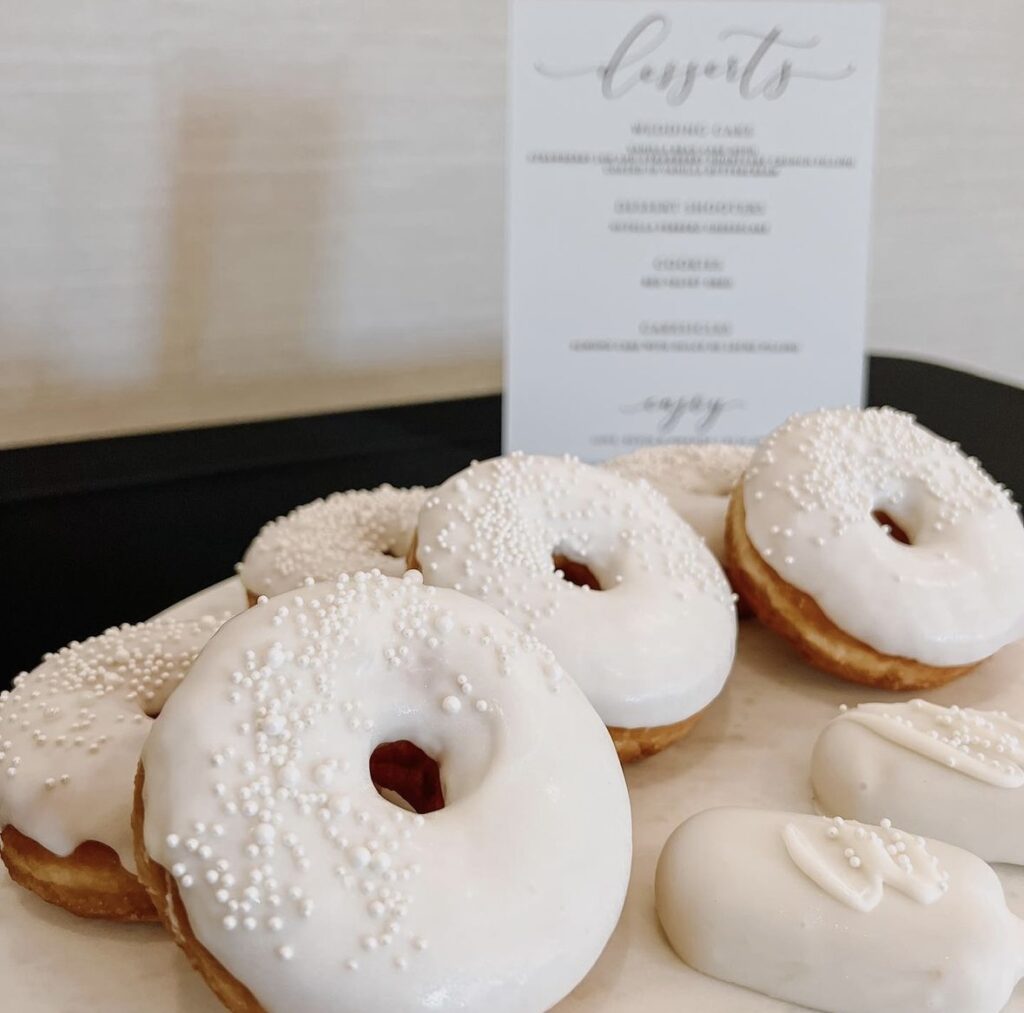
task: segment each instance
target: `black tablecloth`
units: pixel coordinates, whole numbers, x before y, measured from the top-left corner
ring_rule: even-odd
[[[0,688],[19,670],[35,665],[42,653],[120,622],[141,620],[227,575],[264,521],[335,489],[368,487],[387,481],[396,485],[435,484],[476,458],[492,457],[500,451],[500,398],[484,398],[0,451],[0,531],[7,598]],[[892,405],[916,413],[923,423],[979,457],[994,477],[1024,495],[1024,462],[1020,435],[1024,428],[1024,391],[936,365],[876,356],[870,360],[868,402]]]

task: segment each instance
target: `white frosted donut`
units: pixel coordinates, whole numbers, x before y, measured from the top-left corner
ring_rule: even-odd
[[[869,823],[888,816],[907,830],[963,847],[988,861],[1024,863],[1024,725],[1003,714],[935,705],[922,700],[899,703],[868,703],[845,711],[826,726],[814,748],[811,767],[812,783],[820,807],[830,814],[840,813]]]
[[[406,570],[405,559],[415,526],[417,514],[426,493],[420,486],[402,490],[386,484],[374,489],[338,492],[296,508],[286,515],[266,524],[248,548],[238,568],[239,577],[253,598],[263,595],[272,596],[298,587],[308,580],[331,580],[341,574],[377,569],[386,575],[399,576]]]
[[[667,498],[673,509],[703,537],[708,547],[720,562],[725,558],[724,532],[729,496],[750,460],[754,447],[732,444],[669,444],[641,448],[606,462],[604,466],[627,478],[647,481]]]
[[[887,820],[878,826],[801,814],[724,807],[701,812],[682,823],[668,839],[657,866],[656,891],[658,913],[671,946],[684,961],[701,972],[795,1004],[833,1013],[935,1013],[996,1013],[1004,1007],[1024,971],[1024,923],[1008,909],[1000,882],[991,868],[974,855],[953,846],[900,832]]]
[[[425,588],[418,572],[400,579],[364,574],[287,593],[237,616],[210,642],[156,724],[143,753],[143,829],[137,839],[150,861],[167,870],[196,940],[268,1011],[358,1010],[364,1013],[435,1009],[546,1010],[572,989],[596,960],[618,919],[629,875],[631,844],[630,810],[623,777],[605,728],[548,650],[481,603],[446,589]],[[378,795],[369,773],[370,755],[380,743],[410,739],[439,762],[446,806],[426,815],[414,815]]]
[[[0,692],[0,827],[12,826],[58,856],[68,856],[82,843],[94,840],[114,850],[126,871],[136,871],[130,823],[135,773],[142,747],[154,719],[186,674],[196,654],[226,617],[183,621],[159,619],[135,625],[120,626],[47,655],[37,668],[15,678],[13,690]]]
[[[790,419],[759,446],[741,485],[747,536],[762,558],[788,584],[809,595],[837,627],[880,653],[948,668],[978,662],[1024,634],[1024,527],[1008,494],[957,447],[920,426],[907,414],[885,408],[824,410]],[[876,511],[893,519],[911,540],[909,546],[889,537],[874,515]]]
[[[622,728],[666,726],[696,714],[718,695],[731,668],[737,633],[731,590],[720,567],[700,539],[653,489],[574,459],[515,455],[476,464],[451,478],[427,498],[418,520],[416,556],[427,583],[450,587],[486,601],[547,644],[584,691],[607,725]],[[563,580],[553,564],[555,556],[586,565],[605,590],[593,590]]]

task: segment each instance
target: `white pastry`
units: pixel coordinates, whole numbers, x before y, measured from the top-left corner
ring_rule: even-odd
[[[944,669],[976,663],[1024,635],[1024,527],[1009,494],[956,446],[928,431],[907,415],[889,408],[824,410],[793,417],[760,444],[743,478],[742,491],[746,534],[762,559],[789,585],[809,595],[834,625],[881,654]],[[888,535],[893,530],[886,518],[896,523],[911,543],[905,544]]]
[[[407,569],[405,560],[415,526],[416,517],[426,492],[421,488],[398,489],[386,484],[374,489],[339,492],[295,508],[286,515],[266,524],[251,544],[237,568],[239,576],[252,598],[262,595],[272,596],[299,587],[305,582],[334,579],[341,574],[376,569],[387,575],[399,576]]]
[[[141,624],[116,627],[47,655],[36,669],[16,677],[12,690],[0,692],[0,827],[11,825],[58,856],[66,857],[87,840],[110,846],[127,872],[136,871],[130,823],[135,775],[141,750],[155,717],[187,674],[195,656],[228,616],[223,615],[195,620],[157,619]]]
[[[752,455],[754,447],[732,444],[695,444],[671,444],[643,447],[606,462],[603,466],[627,478],[645,480],[666,497],[673,509],[704,538],[706,545],[721,563],[725,558],[725,518],[730,495]]]
[[[401,580],[365,574],[290,592],[241,613],[210,644],[158,720],[144,750],[144,843],[147,859],[168,870],[197,941],[271,1013],[354,1011],[365,1013],[440,1010],[546,1010],[572,989],[596,960],[619,918],[629,875],[632,836],[628,795],[611,740],[595,713],[547,649],[480,602],[446,589],[426,588],[415,571]],[[439,810],[416,816],[380,796],[369,776],[370,756],[379,744],[409,739],[438,761],[446,804]]]
[[[819,806],[829,814],[841,813],[864,822],[877,822],[885,815],[907,830],[963,847],[989,861],[1024,864],[1024,726],[1004,714],[935,705],[922,700],[900,703],[868,703],[846,711],[825,727],[814,747],[811,768],[812,783]]]
[[[732,593],[720,566],[692,529],[677,517],[663,497],[648,487],[574,459],[515,454],[479,463],[454,476],[427,497],[418,519],[416,556],[426,583],[455,589],[485,601],[548,645],[579,685],[607,725],[626,729],[671,725],[698,713],[719,694],[733,662],[737,629]],[[577,586],[562,578],[552,561],[558,555],[588,566],[603,590]]]
[[[831,1013],[995,1013],[1003,1008],[1024,971],[1024,923],[1008,910],[998,877],[981,859],[961,849],[900,832],[889,825],[875,826],[817,816],[736,808],[706,810],[685,821],[668,839],[659,861],[656,880],[657,911],[669,941],[681,958],[699,971],[786,1001]]]

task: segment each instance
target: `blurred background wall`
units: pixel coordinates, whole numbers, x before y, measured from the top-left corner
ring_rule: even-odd
[[[499,388],[502,308],[505,5],[495,0],[86,0],[64,3],[0,0],[0,445],[491,392]],[[1024,5],[1018,0],[892,0],[887,6],[876,180],[869,347],[947,362],[1024,386],[1024,59]]]

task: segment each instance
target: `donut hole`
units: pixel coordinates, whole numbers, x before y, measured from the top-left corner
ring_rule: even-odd
[[[567,582],[580,587],[584,587],[594,590],[603,590],[600,582],[591,569],[584,563],[575,560],[557,551],[552,558],[555,571]]]
[[[422,814],[433,812],[444,808],[445,802],[439,766],[436,760],[409,739],[378,744],[369,759],[370,777],[377,791],[386,801],[403,808]]]
[[[905,545],[911,545],[912,541],[909,535],[903,527],[888,513],[881,509],[877,509],[872,512],[872,517],[875,521],[889,537],[898,542]]]

